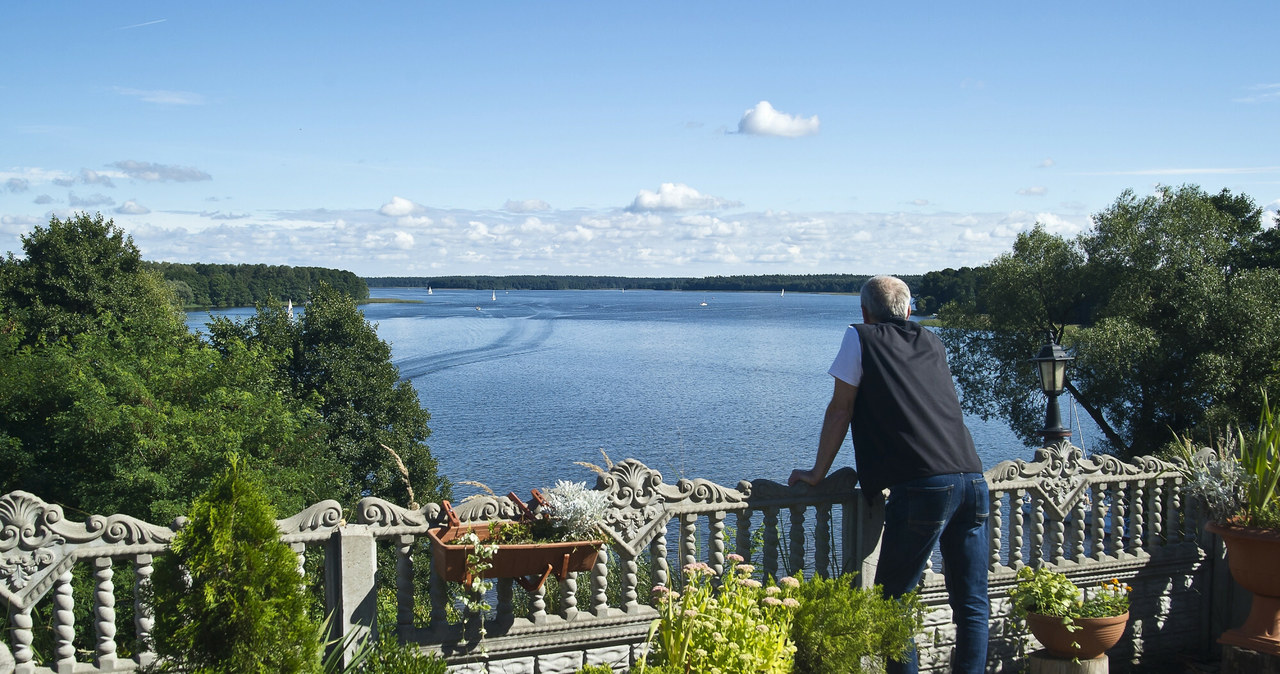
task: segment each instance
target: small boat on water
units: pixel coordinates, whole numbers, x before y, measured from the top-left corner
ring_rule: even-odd
[[[785,289],[782,289],[780,293],[780,297],[786,296],[785,295]]]
[[[491,299],[492,301],[496,301],[496,290],[491,291],[491,294],[492,292]]]
[[[428,289],[427,294],[432,296],[433,292],[430,286],[428,286]]]

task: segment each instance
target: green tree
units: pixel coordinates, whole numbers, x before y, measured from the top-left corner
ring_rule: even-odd
[[[273,355],[274,377],[298,399],[315,408],[324,421],[326,448],[346,470],[341,481],[348,502],[370,494],[403,504],[410,502],[408,489],[395,457],[385,448],[390,447],[406,466],[416,501],[424,502],[448,497],[448,483],[437,475],[437,463],[425,442],[430,432],[428,412],[422,407],[412,383],[400,379],[398,369],[390,362],[390,346],[380,338],[350,296],[321,282],[312,293],[299,320],[291,318],[277,300],[260,305],[257,313],[242,322],[218,319],[210,324],[211,340],[220,349],[239,339]]]
[[[279,540],[274,511],[257,483],[246,474],[233,454],[229,466],[192,505],[190,521],[177,534],[168,553],[157,558],[153,582],[155,648],[166,669],[204,674],[277,674],[318,671],[320,666],[316,623],[307,613],[308,598],[304,594],[295,554]]]
[[[1075,350],[1076,359],[1071,365],[1069,390],[1106,434],[1111,450],[1127,455],[1155,452],[1172,438],[1171,432],[1208,434],[1230,422],[1248,424],[1257,416],[1259,387],[1273,390],[1280,382],[1280,313],[1273,299],[1280,290],[1280,271],[1264,258],[1270,235],[1262,229],[1261,212],[1248,197],[1227,192],[1211,195],[1196,186],[1182,186],[1141,198],[1128,191],[1094,218],[1094,228],[1071,240],[1049,234],[1040,226],[1019,236],[1012,251],[992,261],[978,295],[986,311],[978,311],[975,303],[953,303],[943,308],[944,335],[966,410],[1005,419],[1030,443],[1044,404],[1029,360],[1048,333]]]

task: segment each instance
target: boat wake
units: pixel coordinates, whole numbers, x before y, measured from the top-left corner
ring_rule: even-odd
[[[401,378],[411,381],[442,370],[511,357],[540,350],[555,330],[552,321],[542,320],[533,321],[515,320],[507,331],[489,343],[473,348],[412,356],[392,362],[399,368]]]

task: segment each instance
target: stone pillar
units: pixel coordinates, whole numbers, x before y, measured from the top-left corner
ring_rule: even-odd
[[[1030,674],[1109,674],[1109,659],[1105,654],[1089,660],[1082,660],[1061,657],[1051,654],[1044,650],[1040,650],[1031,654],[1029,658],[1029,668]]]
[[[873,587],[880,549],[880,544],[884,526],[884,498],[873,499],[873,503],[869,505],[859,492],[855,492],[855,500],[843,504],[842,520],[844,553],[843,568],[847,572],[856,571],[858,574],[853,582],[860,588],[868,589]]]
[[[343,666],[347,665],[356,645],[365,638],[376,638],[376,542],[368,526],[349,524],[335,529],[326,545],[325,572],[326,610],[331,622],[330,639],[341,639],[354,629],[356,635],[348,643],[347,653],[343,658]]]

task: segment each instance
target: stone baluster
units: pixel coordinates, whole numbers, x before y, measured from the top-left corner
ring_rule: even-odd
[[[444,559],[441,555],[431,554],[432,571],[430,575],[428,588],[431,607],[429,621],[429,626],[434,629],[447,625],[447,613],[446,608],[448,601],[446,582],[443,577],[444,565]]]
[[[135,556],[133,561],[134,575],[134,613],[135,633],[137,641],[140,645],[135,660],[139,666],[146,667],[155,661],[155,655],[150,649],[152,632],[154,625],[154,618],[151,605],[143,600],[148,592],[153,572],[153,556],[149,554],[140,554]]]
[[[1011,492],[1010,499],[1010,539],[1009,562],[1011,567],[1016,568],[1023,565],[1023,553],[1024,541],[1023,522],[1024,518],[1023,501],[1025,493],[1023,489],[1016,489]]]
[[[620,555],[622,562],[622,608],[627,613],[634,613],[640,611],[640,605],[638,601],[639,564],[635,556],[623,551]]]
[[[560,584],[560,595],[561,615],[567,620],[572,620],[578,615],[577,600],[576,594],[578,572],[570,572]]]
[[[295,554],[297,558],[297,569],[299,576],[303,579],[302,583],[305,591],[306,580],[306,544],[301,542],[289,543],[291,549]]]
[[[1042,496],[1035,496],[1031,502],[1031,512],[1032,526],[1030,552],[1030,563],[1034,566],[1041,566],[1045,560],[1044,550],[1045,536],[1045,513]]]
[[[55,642],[54,649],[54,661],[58,671],[71,671],[75,665],[75,651],[74,600],[72,584],[73,571],[69,569],[59,575],[55,585],[53,600],[53,630]]]
[[[804,529],[805,513],[806,508],[802,506],[790,506],[789,554],[787,571],[789,575],[796,575],[804,568],[805,556],[805,546],[806,538]]]
[[[592,601],[591,612],[598,617],[606,617],[609,612],[607,592],[608,580],[608,548],[601,550],[591,573]]]
[[[989,493],[989,571],[994,572],[1001,567],[1002,506],[1002,492],[992,489]]]
[[[751,542],[751,511],[746,509],[737,511],[736,518],[737,525],[736,536],[735,552],[749,562],[751,562],[751,552],[750,548]]]
[[[680,516],[680,541],[681,573],[684,568],[697,562],[696,552],[697,544],[697,514],[685,514]]]
[[[1072,510],[1072,532],[1071,536],[1072,548],[1071,558],[1078,563],[1083,563],[1086,558],[1085,546],[1086,530],[1086,499],[1080,498],[1074,504]]]
[[[530,593],[530,611],[529,618],[535,624],[543,624],[547,622],[546,603],[546,585],[545,583]],[[506,586],[506,604],[511,605],[511,595],[513,591],[513,580],[508,578],[499,583],[499,601],[500,607],[504,601],[502,587]],[[506,613],[499,609],[499,621],[511,616],[511,610],[508,606]]]
[[[723,512],[715,512],[708,515],[710,539],[708,563],[712,568],[717,578],[724,572],[725,557],[724,544],[724,533],[725,525]]]
[[[496,609],[496,618],[500,621],[508,621],[514,616],[514,580],[510,578],[500,578],[495,580],[496,598],[497,602]]]
[[[1190,513],[1183,511],[1182,489],[1183,481],[1181,477],[1174,477],[1169,480],[1172,486],[1170,493],[1166,501],[1166,527],[1172,529],[1171,541],[1180,543],[1191,539]]]
[[[12,654],[15,664],[14,672],[18,674],[29,674],[35,671],[34,666],[34,653],[32,649],[33,635],[33,623],[30,607],[18,611],[13,604],[9,604],[8,622],[11,634],[12,647]]]
[[[109,557],[99,557],[94,559],[95,579],[95,625],[97,640],[95,662],[99,669],[110,671],[116,666],[116,646],[115,603],[112,566],[113,560]]]
[[[1065,523],[1062,518],[1054,516],[1049,518],[1048,523],[1048,533],[1049,557],[1055,565],[1061,565],[1066,559],[1067,547],[1065,533]],[[1039,504],[1043,509],[1044,503],[1042,499]],[[1047,513],[1041,515],[1044,517]]]
[[[1150,480],[1149,499],[1150,506],[1148,510],[1150,517],[1146,547],[1148,551],[1161,547],[1167,543],[1167,538],[1165,530],[1164,505],[1165,495],[1164,480],[1159,478]]]
[[[396,569],[397,633],[400,639],[405,640],[410,638],[413,630],[415,601],[414,592],[414,564],[412,553],[415,537],[411,535],[398,535],[396,539]]]
[[[814,540],[815,552],[815,571],[818,576],[825,578],[830,577],[829,563],[831,555],[830,549],[832,511],[830,504],[816,505],[816,515]]]
[[[1091,500],[1092,504],[1090,529],[1090,553],[1094,559],[1101,559],[1105,554],[1104,546],[1106,507],[1106,486],[1095,483],[1090,486]]]
[[[778,509],[774,507],[766,507],[764,511],[763,523],[764,531],[764,540],[763,561],[764,573],[767,578],[777,578],[778,554],[779,548],[778,525]]]
[[[1146,533],[1145,500],[1146,500],[1144,482],[1140,481],[1131,484],[1131,531],[1128,549],[1132,554],[1139,554],[1143,552]]]
[[[1111,514],[1111,521],[1112,527],[1111,554],[1116,557],[1124,556],[1126,525],[1126,520],[1128,508],[1125,502],[1127,494],[1127,484],[1123,482],[1111,484],[1112,507]]]
[[[666,527],[653,540],[650,545],[650,550],[652,565],[654,585],[662,585],[671,588],[671,581],[669,573],[669,563],[667,557]]]

